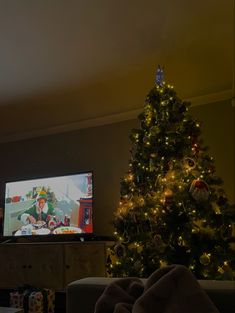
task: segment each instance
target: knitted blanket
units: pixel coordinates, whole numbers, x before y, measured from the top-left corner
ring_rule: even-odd
[[[219,313],[219,312],[205,292],[200,286],[193,274],[185,267],[180,265],[170,265],[157,270],[148,278],[144,286],[143,283],[139,278],[123,278],[119,279],[107,286],[103,293],[96,303],[95,313],[180,313]]]

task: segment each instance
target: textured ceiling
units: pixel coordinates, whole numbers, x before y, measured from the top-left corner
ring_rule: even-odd
[[[160,64],[165,66],[165,79],[174,85],[179,94],[183,98],[206,97],[218,94],[228,95],[232,92],[234,60],[234,0],[201,0],[197,1],[179,0],[134,0],[75,0],[42,0],[38,1],[24,0],[0,1],[0,141],[17,138],[21,135],[26,137],[42,130],[75,124],[103,117],[121,115],[142,108],[147,91],[153,86],[156,66]]]

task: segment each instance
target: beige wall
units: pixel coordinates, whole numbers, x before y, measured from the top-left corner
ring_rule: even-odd
[[[94,218],[94,223],[95,233],[102,235],[112,235],[110,220],[111,221],[116,204],[118,203],[120,178],[128,167],[129,149],[129,130],[135,125],[135,121],[130,121],[121,123],[83,130],[39,138],[0,145],[0,181],[11,180],[25,178],[35,178],[39,176],[57,175],[74,172],[90,170],[94,170],[94,181],[95,185],[94,190],[95,197]],[[4,187],[0,183],[1,193]]]
[[[3,184],[5,180],[11,180],[25,178],[35,178],[39,176],[57,175],[74,172],[93,170],[95,186],[94,229],[96,234],[101,235],[112,235],[112,230],[111,221],[113,217],[113,213],[119,201],[119,195],[120,179],[128,168],[130,144],[129,135],[132,128],[138,125],[137,119],[123,122],[110,125],[43,137],[0,145],[0,188],[1,196],[3,193]],[[203,136],[205,143],[210,146],[209,152],[215,159],[218,174],[225,180],[225,187],[230,199],[234,199],[234,110],[229,102],[224,102],[195,107],[191,109],[193,116],[200,119],[203,123]]]
[[[194,117],[202,122],[202,137],[205,143],[209,148],[208,153],[215,158],[216,174],[222,178],[224,182],[224,188],[231,202],[235,202],[235,139],[235,108],[232,107],[231,100],[228,101],[220,102],[197,106],[191,108],[191,112]]]

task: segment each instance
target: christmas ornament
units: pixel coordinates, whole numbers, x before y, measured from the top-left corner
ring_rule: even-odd
[[[154,236],[154,242],[156,246],[159,246],[163,244],[162,238],[161,235],[157,234]]]
[[[212,174],[215,173],[215,167],[216,166],[212,165],[210,166],[209,167],[208,172]]]
[[[146,135],[143,139],[144,144],[148,146],[149,144],[150,146],[150,138],[147,136]]]
[[[166,180],[169,181],[174,180],[176,176],[176,175],[175,171],[171,170],[169,170],[165,176]]]
[[[145,113],[144,111],[145,118],[145,122],[147,126],[149,126],[152,120],[153,116],[153,114],[152,109],[150,105],[147,105],[145,108]]]
[[[224,239],[229,238],[232,236],[233,228],[231,224],[226,225],[225,223],[224,225],[223,225],[220,227],[221,235]]]
[[[185,112],[186,110],[186,105],[185,104],[187,103],[183,102],[184,103],[180,104],[179,109],[179,113],[181,113],[181,114]]]
[[[209,195],[209,188],[206,182],[202,180],[198,179],[194,179],[192,183],[189,190],[193,198],[197,201],[206,201],[208,199]]]
[[[142,265],[140,261],[138,259],[134,264],[134,269],[139,272],[141,271]]]
[[[123,244],[119,243],[117,243],[114,248],[114,251],[118,258],[119,257],[123,257],[125,253],[125,246]]]
[[[169,189],[167,189],[166,191],[165,189],[164,196],[164,204],[167,206],[172,204],[173,198],[173,191]]]
[[[199,148],[198,144],[195,143],[195,145],[194,143],[191,149],[194,155],[197,155],[200,151],[200,146]]]
[[[150,172],[152,172],[158,168],[155,166],[156,161],[152,158],[150,158],[149,163],[149,168]]]
[[[138,253],[141,253],[143,250],[143,246],[139,244],[138,244],[136,248]]]
[[[161,253],[163,253],[166,247],[166,246],[163,241],[161,235],[157,234],[156,234],[153,239],[154,244],[157,250]]]
[[[156,83],[157,85],[161,85],[163,81],[164,77],[164,68],[159,65],[158,66],[156,76]]]
[[[137,197],[133,197],[135,198],[133,199],[136,204],[141,207],[145,205],[145,199],[141,196],[135,196]]]
[[[199,260],[202,265],[208,265],[210,263],[211,259],[210,256],[211,258],[211,254],[207,253],[203,253],[200,257]]]
[[[169,161],[168,164],[168,166],[169,170],[173,170],[174,166],[174,162],[173,161]]]
[[[150,132],[151,136],[155,136],[159,134],[160,132],[160,128],[159,127],[155,125],[156,126],[152,126],[150,129]]]
[[[220,207],[221,206],[225,205],[228,201],[228,199],[224,196],[219,196],[218,201],[217,199],[217,203]]]
[[[130,171],[128,174],[124,176],[124,180],[127,182],[129,182],[133,181],[134,176]]]
[[[219,207],[218,203],[213,202],[212,205],[212,207],[216,215],[221,215],[220,205]]]
[[[227,261],[224,261],[223,265],[220,267],[219,265],[218,270],[218,271],[221,275],[222,273],[222,276],[224,280],[233,280],[233,273],[232,269]]]
[[[195,168],[196,164],[195,160],[189,157],[185,157],[183,162],[184,164],[184,168],[187,170],[191,170]]]

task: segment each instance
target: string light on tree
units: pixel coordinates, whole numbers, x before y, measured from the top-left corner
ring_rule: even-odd
[[[235,252],[234,248],[235,216],[235,206],[230,204],[221,185],[221,179],[215,175],[214,159],[208,155],[201,137],[200,122],[194,120],[190,113],[190,103],[181,100],[171,84],[165,83],[163,68],[158,66],[156,76],[155,85],[149,92],[142,112],[139,116],[140,128],[132,130],[130,138],[133,145],[129,170],[121,182],[121,200],[113,221],[117,241],[113,248],[108,251],[110,257],[107,266],[109,275],[120,277],[127,276],[148,277],[156,268],[171,264],[179,263],[188,267],[198,279],[235,279]]]

